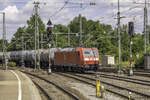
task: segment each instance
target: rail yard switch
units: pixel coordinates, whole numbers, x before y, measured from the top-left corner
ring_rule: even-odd
[[[132,100],[132,92],[129,92],[129,100]]]
[[[96,96],[99,97],[101,96],[100,90],[101,84],[100,85],[100,80],[97,79],[96,82]]]
[[[104,92],[105,90],[103,85],[101,85],[100,88],[101,98],[104,98]]]
[[[51,68],[48,69],[48,74],[51,74]]]

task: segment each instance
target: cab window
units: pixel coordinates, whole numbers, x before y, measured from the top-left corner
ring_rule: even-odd
[[[91,56],[91,54],[90,50],[86,50],[85,48],[84,52],[84,56]]]
[[[97,50],[93,50],[93,52],[94,56],[98,56],[98,51]]]

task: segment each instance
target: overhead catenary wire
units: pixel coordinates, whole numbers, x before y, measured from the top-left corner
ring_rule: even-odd
[[[30,1],[25,1],[27,2],[21,1],[8,1],[6,2],[0,2],[0,5],[13,4],[18,4],[20,5],[29,4],[27,3],[32,4],[35,2],[33,1],[34,2]],[[43,1],[39,3],[44,4],[51,4],[51,2],[45,1],[47,2],[43,2]],[[56,3],[64,3],[62,2],[53,2]]]
[[[83,42],[82,33],[83,35],[82,26],[83,28],[82,23],[82,16],[80,12],[79,16],[79,20],[80,26],[79,25],[80,29],[79,31],[80,31],[79,41],[79,45],[80,47],[83,46]],[[88,5],[93,6],[91,5],[95,5],[97,4],[93,2],[87,3],[86,1],[86,3],[81,0],[81,2],[67,2],[68,4],[73,5],[79,5],[80,10],[81,9],[86,9],[82,7],[84,6],[82,5]]]
[[[59,10],[55,12],[59,12],[55,14],[54,15],[53,17],[55,17],[55,15],[56,15],[60,12],[65,8],[66,8],[68,7],[64,7],[63,9],[59,11]],[[60,10],[62,8],[61,6]],[[130,11],[129,9],[128,11]],[[20,3],[21,3],[21,2],[20,1]],[[108,18],[109,18],[109,17],[108,16]]]
[[[62,7],[50,16],[50,18],[54,17],[55,16],[64,9],[66,5],[67,5],[69,0],[67,0]]]
[[[147,53],[147,47],[149,44],[149,39],[148,26],[148,6],[150,3],[149,4],[148,0],[145,0],[145,2],[132,2],[136,4],[140,4],[144,5],[144,33],[143,31],[144,35],[144,53]]]
[[[130,16],[132,15],[128,13],[132,13],[133,10],[137,8],[135,7],[140,7],[140,5],[136,6],[130,7],[126,10],[122,11],[119,12],[122,13],[122,14],[127,16],[125,17],[128,19],[134,19],[135,22],[135,16]],[[110,20],[113,18],[115,18],[113,17],[117,15],[111,14],[107,14],[104,16],[99,17],[101,18],[95,18],[98,20],[103,21],[101,22],[105,23],[112,22]],[[114,5],[112,2],[111,6],[113,7]],[[106,19],[107,20],[102,20],[102,19]],[[122,8],[122,10],[123,10],[123,9]],[[142,9],[141,8],[141,10],[142,10]],[[113,10],[113,12],[114,12],[114,11]],[[138,13],[138,12],[137,11],[137,13]],[[128,14],[130,15],[127,15]],[[108,19],[109,19],[109,20],[108,21]]]

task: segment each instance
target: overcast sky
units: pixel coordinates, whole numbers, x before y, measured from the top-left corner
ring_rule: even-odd
[[[80,9],[80,5],[74,4],[65,4],[66,0],[0,0],[0,11],[6,13],[6,23],[7,39],[10,40],[13,35],[16,31],[19,26],[25,26],[26,24],[27,19],[34,13],[33,7],[34,7],[33,3],[34,1],[38,1],[42,4],[40,4],[39,14],[44,22],[45,23],[47,23],[48,19],[51,19],[52,23],[55,24],[62,24],[67,25],[74,17],[79,15],[80,13],[88,19],[98,20],[102,23],[110,24],[114,27],[116,27],[117,20],[114,18],[116,18],[117,10],[117,1],[119,0],[68,0],[70,2],[79,3],[86,3],[95,2],[96,4],[95,6],[83,5],[82,9],[81,7]],[[138,32],[142,32],[143,30],[143,7],[145,7],[141,4],[136,4],[132,2],[134,1],[140,3],[144,2],[146,0],[120,0],[120,2],[121,16],[125,16],[126,18],[121,19],[121,24],[126,24],[130,21],[134,21],[135,23],[135,31]],[[0,15],[0,39],[2,36],[2,15]],[[60,10],[63,6],[65,7],[61,10]]]

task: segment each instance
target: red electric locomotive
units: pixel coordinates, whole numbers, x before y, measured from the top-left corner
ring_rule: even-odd
[[[100,62],[99,60],[99,56],[98,49],[96,48],[83,48],[80,47],[76,48],[69,48],[63,49],[59,51],[55,52],[54,61],[54,67],[51,67],[55,70],[73,71],[87,71],[92,70],[96,71],[98,68]]]

